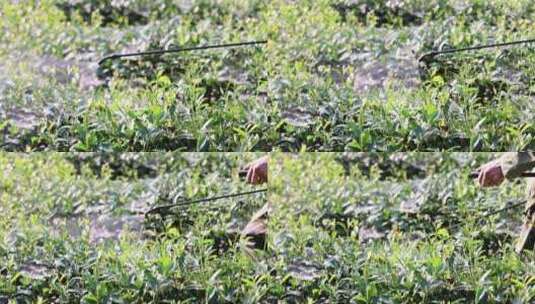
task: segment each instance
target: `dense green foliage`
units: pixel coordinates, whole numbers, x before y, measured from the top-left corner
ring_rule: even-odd
[[[535,265],[532,251],[521,257],[514,252],[514,242],[521,224],[522,208],[487,217],[482,216],[484,212],[501,208],[509,201],[521,201],[524,197],[524,181],[507,183],[501,188],[480,190],[467,176],[469,172],[490,159],[489,155],[409,153],[395,155],[381,154],[354,155],[344,159],[340,154],[307,153],[299,155],[273,154],[274,169],[270,183],[270,200],[276,204],[272,222],[274,248],[286,264],[297,260],[308,261],[304,270],[314,273],[306,280],[293,281],[295,290],[306,291],[302,296],[312,300],[329,299],[331,303],[349,302],[366,303],[532,303],[535,298]],[[409,164],[424,171],[407,170]]]
[[[235,302],[239,299],[247,299],[253,302],[264,293],[255,287],[262,282],[264,268],[254,263],[250,251],[242,250],[241,241],[232,237],[232,231],[240,230],[256,210],[266,203],[266,194],[258,194],[183,208],[164,218],[153,216],[146,218],[141,214],[152,206],[188,198],[197,198],[248,190],[252,188],[238,179],[238,168],[253,159],[254,155],[224,154],[197,154],[76,155],[44,154],[20,155],[0,154],[0,302],[4,303],[9,299],[18,303],[34,302],[51,303],[155,303],[187,301]],[[154,169],[157,174],[148,174],[141,167]]]
[[[319,303],[442,303],[446,302],[511,303],[529,303],[535,299],[535,256],[531,251],[521,255],[514,254],[514,244],[521,222],[522,207],[491,216],[483,216],[487,211],[502,208],[512,201],[523,200],[523,181],[512,181],[499,188],[480,190],[466,174],[495,156],[487,154],[440,154],[422,153],[390,154],[275,153],[271,156],[269,194],[230,199],[207,205],[192,206],[161,218],[141,216],[148,207],[179,200],[183,197],[196,198],[251,189],[238,179],[238,168],[258,155],[221,154],[132,154],[131,155],[67,154],[0,155],[0,268],[0,302],[10,299],[22,301],[102,303],[181,302],[240,303],[274,303],[278,301]],[[267,244],[264,250],[250,251],[236,234],[267,198],[274,207],[269,219]]]
[[[535,57],[532,46],[483,51],[439,58],[421,66],[416,59],[430,50],[530,38],[534,36],[535,3],[530,0],[509,1],[463,0],[352,1],[330,0],[299,1],[223,0],[154,0],[101,1],[97,0],[8,0],[0,2],[0,113],[1,147],[11,150],[175,150],[247,151],[256,150],[414,150],[516,150],[535,147],[533,120]],[[269,39],[267,46],[171,55],[155,58],[116,60],[97,68],[98,58],[113,52],[255,40]]]

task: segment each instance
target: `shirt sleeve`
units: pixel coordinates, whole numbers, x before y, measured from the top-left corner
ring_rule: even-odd
[[[513,179],[520,176],[524,172],[532,170],[535,166],[535,152],[508,152],[498,159],[498,163],[501,165],[504,176],[508,179]]]

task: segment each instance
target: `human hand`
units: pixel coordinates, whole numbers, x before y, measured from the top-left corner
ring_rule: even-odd
[[[494,161],[483,166],[480,170],[478,178],[479,185],[482,187],[489,187],[498,186],[504,182],[505,178],[503,171],[500,165],[495,163]]]
[[[255,185],[266,183],[268,182],[268,157],[263,157],[258,159],[251,163],[246,166],[245,170],[247,170],[246,181],[248,183]]]

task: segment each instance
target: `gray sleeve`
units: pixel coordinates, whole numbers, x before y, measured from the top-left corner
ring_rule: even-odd
[[[524,172],[532,170],[535,166],[535,154],[532,152],[508,152],[498,159],[498,163],[501,165],[504,176],[508,179],[513,179],[520,176]]]

